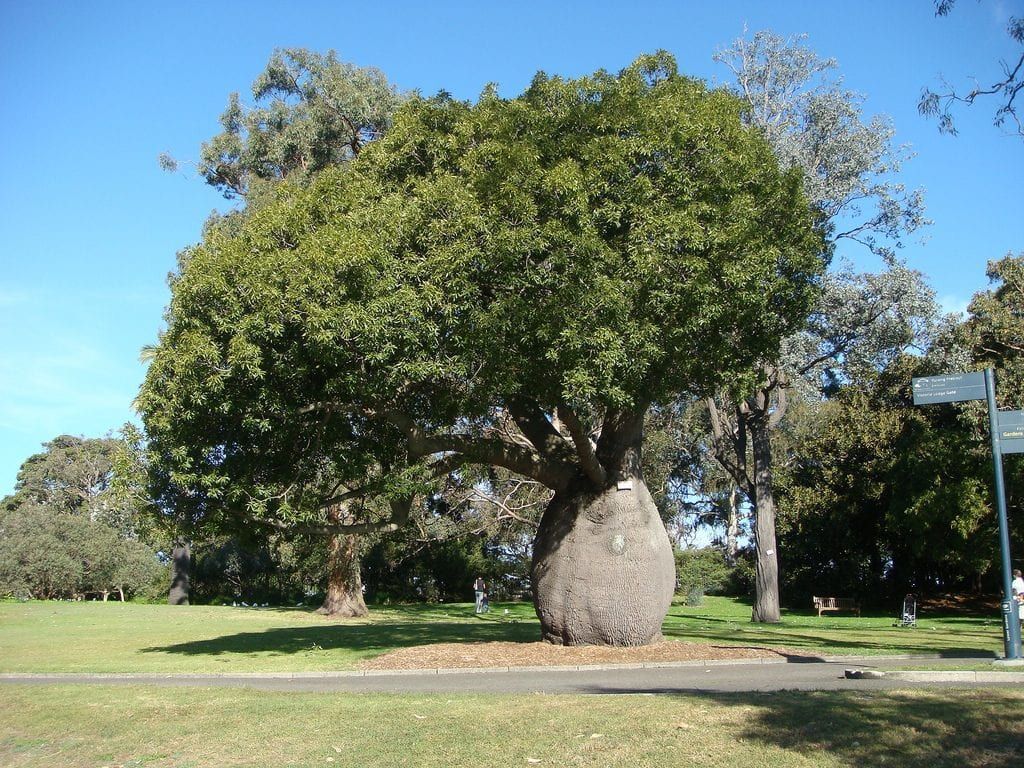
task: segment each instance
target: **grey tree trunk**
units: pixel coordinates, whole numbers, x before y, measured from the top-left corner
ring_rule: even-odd
[[[675,566],[671,542],[641,473],[641,458],[643,411],[607,415],[596,454],[602,471],[579,476],[566,490],[557,492],[544,513],[535,539],[531,573],[535,605],[545,641],[567,645],[639,646],[660,640],[662,622],[670,607],[675,588]]]
[[[334,534],[329,537],[329,545],[327,591],[324,602],[316,613],[333,617],[359,617],[367,615],[368,611],[363,597],[360,570],[360,540],[358,534]]]
[[[756,564],[755,569],[755,599],[751,621],[765,623],[774,623],[780,621],[778,560],[776,546],[776,510],[773,491],[770,433],[766,419],[753,419],[749,422],[754,470],[755,534]]]
[[[729,565],[735,565],[737,560],[738,548],[739,522],[739,489],[734,486],[730,489],[729,500],[729,506],[727,526],[725,556],[726,560]]]
[[[186,542],[180,542],[174,546],[172,553],[172,579],[168,601],[170,605],[189,605],[189,599],[190,545]]]
[[[545,511],[535,541],[531,574],[536,608],[545,641],[566,645],[640,646],[659,640],[662,622],[670,606],[675,587],[674,559],[670,540],[646,485],[641,478],[634,478],[631,489],[620,490],[614,486],[605,490],[557,494]]]

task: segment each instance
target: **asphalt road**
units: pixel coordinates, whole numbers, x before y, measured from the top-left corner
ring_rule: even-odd
[[[876,679],[849,679],[845,670],[865,670],[908,669],[908,660],[877,661],[863,659],[825,662],[691,666],[557,670],[538,668],[508,670],[440,671],[389,673],[338,673],[282,675],[0,675],[0,683],[57,684],[140,684],[166,686],[243,687],[270,691],[424,693],[654,694],[799,690],[874,690],[915,687],[1024,687],[1024,675],[1020,672],[998,672],[999,681],[988,680],[994,675],[931,670],[917,679],[887,676]],[[963,664],[962,660],[950,660],[950,664]]]

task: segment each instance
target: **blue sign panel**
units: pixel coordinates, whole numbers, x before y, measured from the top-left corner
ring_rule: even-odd
[[[1015,453],[1024,453],[1024,411],[1019,410],[1015,411],[1000,411],[997,415],[999,450],[1002,454]]]
[[[984,372],[970,372],[972,373],[951,374],[938,376],[913,378],[912,382],[913,400],[915,405],[955,402],[986,399]]]

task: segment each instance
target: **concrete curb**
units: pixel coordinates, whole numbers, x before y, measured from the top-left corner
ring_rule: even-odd
[[[727,660],[703,660],[672,662],[653,662],[624,664],[510,666],[342,671],[302,672],[220,672],[198,673],[93,673],[79,672],[57,673],[0,673],[0,680],[130,680],[215,679],[219,680],[246,679],[316,679],[438,675],[471,675],[528,672],[575,672],[672,668],[706,668],[718,666],[785,664],[787,659],[782,657]]]
[[[667,662],[649,662],[625,664],[506,666],[484,667],[331,671],[167,673],[90,673],[82,672],[50,673],[12,672],[0,673],[0,680],[102,680],[123,681],[212,679],[216,680],[251,679],[315,679],[439,675],[469,675],[532,672],[581,672],[615,670],[690,668],[708,668],[721,666],[774,665],[807,663],[852,664],[870,667],[873,662],[899,660],[937,660],[951,658],[935,654],[929,655],[895,654],[880,656],[783,656],[725,659],[713,659]],[[846,670],[848,678],[855,671],[860,679],[868,679],[870,675],[893,677],[897,679],[912,679],[896,676],[907,674],[934,675],[955,675],[950,680],[994,681],[1020,678],[1024,682],[1024,673],[1002,672],[939,671],[931,672],[879,672],[871,670]],[[965,656],[956,659],[992,660],[992,655]],[[988,675],[993,677],[966,678],[959,675]],[[921,679],[934,680],[939,678],[929,677]]]

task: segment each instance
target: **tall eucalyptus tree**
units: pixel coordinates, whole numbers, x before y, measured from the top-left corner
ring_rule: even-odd
[[[785,344],[786,355],[761,358],[752,378],[708,398],[715,454],[753,506],[757,558],[754,621],[773,622],[780,618],[771,434],[786,414],[787,390],[796,378],[829,372],[858,357],[858,348],[900,348],[910,342],[931,297],[919,276],[896,263],[894,249],[903,237],[925,224],[921,192],[908,192],[894,178],[909,152],[893,144],[894,130],[888,120],[877,116],[866,122],[862,116],[863,98],[832,77],[837,62],[819,57],[798,38],[785,39],[764,30],[735,43],[715,56],[733,72],[735,90],[746,102],[745,120],[764,134],[784,169],[801,169],[805,193],[817,211],[831,247],[841,241],[857,242],[886,260],[889,270],[876,276],[855,275],[846,269],[831,275],[819,297],[809,326]]]

